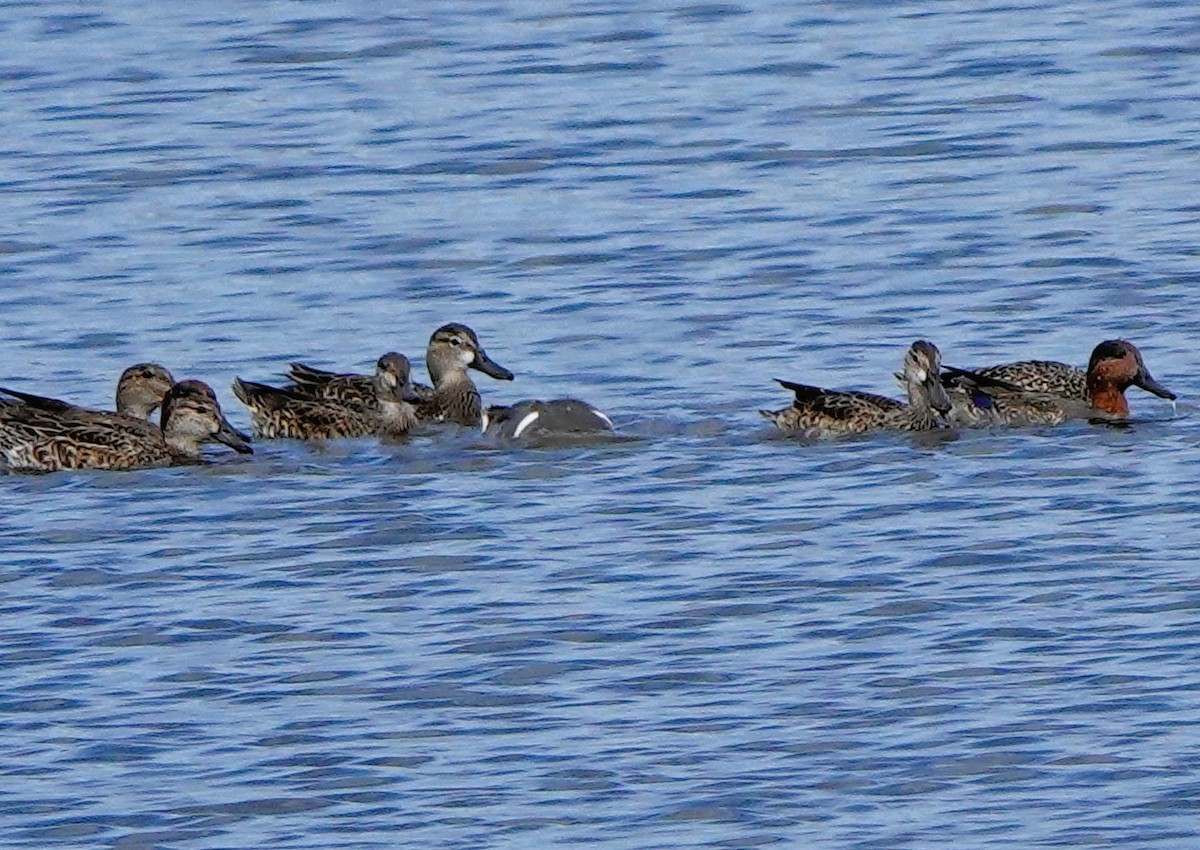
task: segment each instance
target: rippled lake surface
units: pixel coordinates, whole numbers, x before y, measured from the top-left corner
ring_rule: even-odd
[[[1189,847],[1200,837],[1200,550],[1196,353],[1200,311],[1197,103],[1200,99],[1200,16],[1186,2],[518,3],[333,3],[45,3],[0,2],[5,120],[0,123],[0,384],[104,406],[123,367],[147,359],[214,384],[235,424],[250,424],[227,387],[234,376],[275,380],[291,361],[366,371],[388,349],[419,357],[434,327],[465,321],[517,381],[478,380],[488,402],[577,394],[609,410],[628,441],[552,449],[496,448],[467,433],[420,437],[402,445],[262,443],[249,459],[214,450],[206,468],[1,477],[0,844],[35,848],[825,847],[836,848]],[[788,403],[775,377],[896,394],[892,375],[913,338],[932,338],[957,366],[1039,356],[1083,364],[1097,341],[1120,336],[1138,342],[1153,373],[1182,397],[1177,408],[1132,389],[1136,425],[805,442],[778,437],[756,412]]]

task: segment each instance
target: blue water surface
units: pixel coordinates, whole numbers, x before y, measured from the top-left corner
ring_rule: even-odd
[[[431,331],[448,320],[468,323],[516,382],[478,381],[487,402],[576,394],[610,411],[626,441],[543,449],[500,448],[464,431],[402,442],[259,443],[252,458],[215,450],[205,468],[0,477],[0,843],[13,848],[667,848],[1190,847],[1200,838],[1200,548],[1197,398],[1200,19],[1186,2],[612,3],[96,2],[0,2],[0,275],[0,385],[106,407],[121,369],[147,359],[212,383],[235,424],[250,425],[228,388],[234,376],[275,381],[291,361],[361,371],[390,349],[420,360]],[[1082,364],[1099,340],[1133,339],[1178,406],[1131,389],[1136,424],[805,442],[779,437],[756,412],[789,402],[774,377],[898,394],[892,375],[912,339],[931,338],[960,367],[1036,356]]]

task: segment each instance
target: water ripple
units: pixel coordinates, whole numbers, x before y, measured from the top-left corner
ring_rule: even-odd
[[[273,381],[294,361],[364,372],[384,350],[420,356],[433,327],[464,320],[518,377],[512,386],[478,378],[487,402],[577,394],[611,411],[625,440],[563,448],[500,447],[467,432],[402,442],[259,443],[256,455],[184,470],[3,477],[0,728],[5,732],[0,827],[12,847],[675,847],[1188,846],[1193,826],[1200,583],[1194,576],[1197,423],[1187,379],[1196,330],[1193,22],[1180,6],[1115,3],[1101,8],[857,3],[815,12],[784,3],[707,3],[640,9],[594,3],[519,10],[454,2],[416,13],[363,15],[272,6],[161,11],[114,3],[86,13],[56,1],[0,18],[10,44],[0,76],[8,91],[2,303],[8,317],[0,384],[107,407],[117,373],[149,358],[213,383],[236,424],[248,422],[226,389],[235,375]],[[1176,409],[1131,389],[1136,424],[804,442],[775,433],[755,411],[787,402],[773,377],[885,392],[911,339],[933,338],[959,367],[1029,356],[1083,363],[1098,340],[1134,338],[1154,373],[1184,398]]]

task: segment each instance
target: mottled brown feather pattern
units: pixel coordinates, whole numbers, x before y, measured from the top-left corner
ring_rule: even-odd
[[[300,363],[294,363],[289,366],[288,377],[293,384],[286,388],[298,394],[366,409],[373,407],[376,400],[375,379],[369,375],[350,373],[338,373],[322,370]],[[412,386],[415,393],[423,399],[429,398],[433,392],[431,387],[414,382]]]
[[[246,453],[251,450],[224,418],[212,389],[197,381],[186,381],[174,385],[164,400],[161,429],[146,421],[123,415],[69,407],[65,410],[22,401],[0,404],[0,456],[9,468],[36,471],[53,471],[73,469],[124,470],[164,466],[195,461],[199,456],[201,443],[216,439]]]
[[[301,383],[283,388],[236,379],[233,385],[234,393],[250,411],[255,434],[263,438],[320,439],[353,438],[373,435],[396,437],[407,433],[416,423],[416,413],[411,403],[417,398],[412,389],[409,361],[403,355],[391,351],[379,359],[375,376],[369,378],[359,375],[325,372],[294,363],[291,372],[294,381],[299,374]]]
[[[1083,400],[1087,399],[1087,371],[1061,362],[1032,360],[995,365],[972,371],[984,377],[1005,381],[1027,391]]]
[[[779,380],[780,384],[794,392],[795,398],[790,408],[760,412],[782,430],[812,436],[843,434],[859,434],[877,430],[929,430],[940,426],[939,410],[949,409],[949,402],[940,383],[940,353],[932,343],[919,340],[913,343],[906,355],[903,372],[898,376],[907,389],[909,400],[907,404],[887,397],[855,390],[836,390]]]
[[[946,379],[952,403],[950,423],[962,427],[1056,425],[1071,419],[1121,419],[1130,416],[1124,390],[1135,385],[1164,398],[1175,398],[1174,394],[1158,383],[1146,368],[1138,347],[1124,340],[1106,340],[1094,348],[1086,371],[1055,361],[1022,361],[974,370],[974,374],[990,380],[999,380],[1010,386],[999,386],[973,380],[970,374],[949,375]]]

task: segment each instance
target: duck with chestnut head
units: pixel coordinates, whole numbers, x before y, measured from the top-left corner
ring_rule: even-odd
[[[1027,360],[968,370],[945,367],[943,377],[953,405],[949,419],[954,425],[965,427],[1028,425],[1056,425],[1068,420],[1081,418],[1114,421],[1128,420],[1131,412],[1124,392],[1133,385],[1162,398],[1173,400],[1178,396],[1158,381],[1146,367],[1140,350],[1130,341],[1115,339],[1102,342],[1094,348],[1086,370],[1057,361]]]

